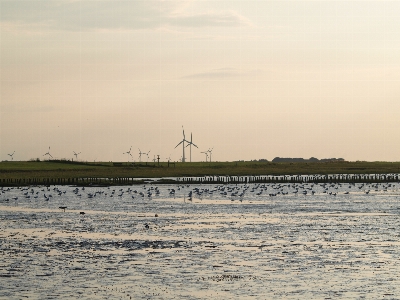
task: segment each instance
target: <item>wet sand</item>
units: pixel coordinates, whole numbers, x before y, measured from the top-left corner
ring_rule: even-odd
[[[359,184],[362,188],[345,195],[348,186],[328,187],[336,192],[336,196],[323,193],[324,187],[314,186],[315,195],[293,195],[293,187],[283,187],[290,194],[271,196],[267,193],[278,190],[272,185],[249,185],[244,197],[221,195],[215,186],[159,186],[160,194],[142,197],[125,187],[116,187],[113,195],[109,188],[88,188],[74,192],[75,187],[33,187],[33,191],[15,188],[3,191],[0,200],[0,299],[68,299],[72,298],[155,299],[294,299],[304,298],[319,299],[339,298],[396,299],[400,294],[399,192],[395,186],[377,188],[366,194],[368,186]],[[195,187],[209,190],[188,200],[188,195]],[[149,185],[139,188],[144,192],[150,189]],[[67,206],[64,213],[60,206]],[[175,194],[169,194],[173,187]],[[263,188],[264,193],[256,195]],[[39,195],[34,198],[27,195]]]

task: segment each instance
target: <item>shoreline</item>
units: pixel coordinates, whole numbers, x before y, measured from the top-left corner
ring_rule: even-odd
[[[317,183],[332,182],[350,183],[359,182],[397,182],[400,177],[400,162],[348,162],[278,163],[253,161],[247,162],[220,162],[164,163],[129,163],[101,162],[93,163],[61,161],[16,161],[12,162],[0,162],[0,186],[54,185],[75,185],[79,186],[96,185],[103,186],[144,184],[154,182],[158,184],[193,183],[211,183],[215,184],[232,183],[264,183],[313,182]]]
[[[62,178],[28,179],[15,179],[11,178],[1,180],[0,187],[37,186],[63,185],[72,186],[87,186],[98,187],[121,186],[127,186],[151,184],[156,184],[160,185],[167,184],[213,184],[217,185],[224,184],[270,184],[313,183],[317,184],[324,183],[340,183],[351,184],[364,182],[369,183],[400,182],[400,174],[395,173],[391,174],[332,174],[322,175],[318,174],[312,175],[282,175],[276,176],[272,175],[244,176],[197,176],[169,178],[135,178],[131,177],[117,178]]]

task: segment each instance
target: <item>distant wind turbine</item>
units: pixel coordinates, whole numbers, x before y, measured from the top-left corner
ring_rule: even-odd
[[[50,145],[49,147],[49,151],[42,156],[44,156],[48,155],[49,156],[52,158],[53,158],[51,154],[50,153]]]
[[[131,150],[132,146],[131,146],[129,151],[122,153],[125,154],[129,154],[132,158]]]
[[[206,156],[206,163],[208,160],[207,161],[208,155],[208,151],[205,151],[200,153],[204,153]]]
[[[213,148],[209,149],[207,152],[211,153],[210,154],[210,163],[212,161],[211,158]]]
[[[185,162],[185,142],[190,143],[185,139],[185,135],[184,130],[182,125],[183,134],[183,138],[181,142],[179,143],[178,144],[175,148],[177,148],[181,143],[183,147],[183,153],[181,161],[184,162]]]
[[[77,153],[74,151],[73,152],[77,160],[77,156],[82,152]]]
[[[13,156],[15,152],[15,149],[14,152],[12,154],[8,154],[12,159],[13,161]]]
[[[141,151],[138,147],[139,151],[139,160],[141,163],[141,155],[146,153],[142,152]]]
[[[191,147],[192,145],[196,147],[197,148],[199,147],[193,143],[192,140],[192,132],[191,134],[191,138],[189,143],[188,141],[188,145],[186,147],[190,146],[190,163],[191,161]]]

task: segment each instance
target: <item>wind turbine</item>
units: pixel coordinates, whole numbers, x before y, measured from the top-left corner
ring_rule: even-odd
[[[207,152],[211,153],[210,154],[210,163],[211,161],[211,157],[213,148],[212,147],[210,151],[210,148]]]
[[[189,143],[185,138],[185,136],[183,127],[182,125],[183,133],[183,140],[179,143],[178,144],[175,148],[177,148],[181,143],[183,147],[183,153],[181,161],[184,162],[185,162],[185,140],[188,144]]]
[[[208,151],[205,151],[200,153],[204,153],[206,156],[206,163],[207,161],[208,155]]]
[[[139,160],[141,163],[141,155],[146,153],[141,152],[141,151],[138,147],[139,151]]]
[[[146,154],[147,158],[147,162],[146,163],[148,162],[149,156],[150,151],[146,152],[148,153],[143,153]]]
[[[77,160],[77,156],[82,152],[77,153],[74,151],[73,152]]]
[[[132,146],[131,146],[129,151],[122,153],[125,154],[129,154],[132,158],[131,150]]]
[[[190,163],[191,161],[191,147],[192,145],[196,147],[197,148],[199,147],[193,143],[192,140],[192,132],[191,134],[191,139],[189,143],[188,141],[188,145],[186,147],[190,146]]]
[[[49,153],[50,149],[50,145],[49,147],[49,151],[42,156],[44,156],[48,155],[52,158],[53,158],[51,154]]]
[[[15,149],[14,152],[12,154],[8,154],[12,159],[13,161],[13,156],[15,152]]]

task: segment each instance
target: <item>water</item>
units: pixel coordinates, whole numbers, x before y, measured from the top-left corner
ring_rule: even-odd
[[[193,185],[125,186],[108,188],[92,187],[80,188],[64,186],[17,188],[2,188],[0,196],[0,299],[68,299],[72,298],[155,299],[295,299],[303,298],[320,299],[340,298],[400,299],[400,221],[399,184],[360,184],[318,185],[307,184]]]

